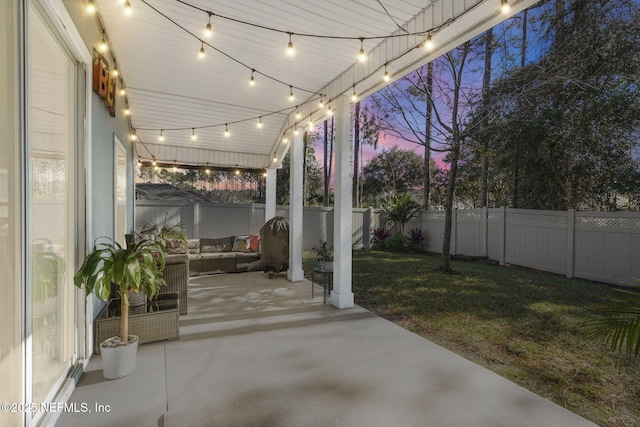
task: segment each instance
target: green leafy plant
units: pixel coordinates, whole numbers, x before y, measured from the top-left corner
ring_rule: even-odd
[[[402,193],[398,194],[392,193],[387,195],[382,204],[381,210],[383,215],[390,221],[395,224],[400,224],[400,230],[401,234],[404,234],[404,226],[410,219],[414,217],[416,213],[420,211],[421,205],[417,202],[407,193]]]
[[[586,336],[590,339],[601,339],[612,351],[626,354],[626,356],[638,357],[640,354],[640,295],[629,292],[629,296],[619,301],[621,302],[612,303],[602,307],[598,312],[598,318],[585,323]],[[639,279],[634,279],[633,282],[640,283]]]
[[[167,213],[163,222],[159,224],[149,221],[139,231],[135,233],[136,240],[150,240],[161,243],[167,252],[172,253],[188,253],[187,244],[187,236],[183,228],[181,223],[170,224],[167,220]]]
[[[423,233],[421,228],[416,228],[409,230],[409,237],[411,241],[412,247],[415,249],[420,249],[422,243],[425,239],[425,237]]]
[[[161,286],[167,285],[162,276],[165,263],[165,249],[161,243],[146,239],[134,241],[133,235],[126,235],[126,247],[122,247],[112,239],[104,237],[96,239],[93,248],[84,260],[82,265],[74,276],[74,284],[79,288],[84,285],[87,296],[92,293],[104,301],[109,301],[114,286],[121,299],[121,340],[126,343],[128,335],[129,294],[133,292],[137,293],[144,292],[148,298],[153,298],[158,292]]]
[[[390,251],[399,252],[404,251],[408,244],[408,238],[400,233],[397,233],[390,236],[384,241],[384,248]]]
[[[320,239],[319,245],[312,248],[316,252],[318,261],[329,262],[333,262],[333,251],[328,247],[327,242]]]

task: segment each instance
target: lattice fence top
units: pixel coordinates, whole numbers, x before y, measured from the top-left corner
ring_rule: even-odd
[[[532,223],[544,224],[567,225],[568,223],[568,219],[566,215],[560,215],[541,212],[521,213],[511,212],[507,211],[507,222]]]
[[[597,228],[636,229],[636,230],[640,229],[640,218],[622,217],[606,217],[582,216],[577,214],[575,220],[576,227],[587,228]]]

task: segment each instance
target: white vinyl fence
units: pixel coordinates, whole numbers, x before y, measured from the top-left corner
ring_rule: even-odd
[[[640,277],[640,213],[602,212],[548,211],[502,208],[453,210],[451,254],[485,257],[498,261],[502,264],[512,264],[584,279],[613,283]],[[242,234],[257,234],[264,221],[264,204],[250,204],[198,203],[136,200],[136,230],[147,222],[162,223],[166,219],[169,224],[181,223],[189,237],[219,237]],[[333,246],[333,208],[305,207],[303,215],[303,247],[308,250],[322,240]],[[405,225],[406,232],[413,228],[421,228],[426,237],[422,249],[438,253],[442,251],[445,211],[423,211]],[[385,220],[376,209],[353,209],[353,247],[368,249],[373,228],[385,227]],[[277,206],[276,215],[289,217],[289,206]]]

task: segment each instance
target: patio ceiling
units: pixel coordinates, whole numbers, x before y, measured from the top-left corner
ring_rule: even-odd
[[[388,83],[382,80],[385,66],[394,81],[506,18],[500,11],[500,0],[371,0],[367,1],[267,0],[130,0],[131,14],[125,16],[123,1],[96,0],[96,5],[126,90],[126,98],[117,97],[117,109],[129,104],[131,125],[143,144],[135,144],[139,158],[194,165],[252,168],[278,167],[288,146],[282,139],[297,123],[301,129],[312,118],[317,122],[327,115],[327,109],[319,107],[320,96],[326,102],[341,96],[351,96],[354,88],[360,98],[369,95]],[[538,0],[512,0],[512,14],[533,4]],[[433,36],[434,48],[430,51],[420,46],[428,35]],[[363,64],[358,61],[361,39],[368,58]],[[294,56],[286,55],[289,33],[295,50]],[[202,32],[210,18],[213,32],[209,39]],[[308,37],[302,34],[348,37],[340,38]],[[249,86],[252,69],[256,85]],[[197,56],[202,46],[205,52],[204,59]],[[302,114],[300,119],[295,118],[296,109]],[[161,129],[165,139],[158,141]],[[296,100],[288,100],[292,91]],[[194,131],[198,139],[190,139]]]

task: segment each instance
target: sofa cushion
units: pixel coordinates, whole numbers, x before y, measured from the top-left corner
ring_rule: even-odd
[[[249,252],[250,250],[250,236],[248,235],[237,235],[239,236],[235,236],[233,245],[232,250],[234,252]]]
[[[229,237],[219,238],[204,238],[200,239],[200,253],[211,252],[231,252],[233,245],[234,239],[234,235]]]
[[[187,242],[187,246],[189,254],[195,254],[200,253],[200,239],[188,239]]]
[[[237,254],[233,252],[208,252],[206,253],[202,253],[201,255],[201,259],[204,260],[227,259],[235,259]]]

